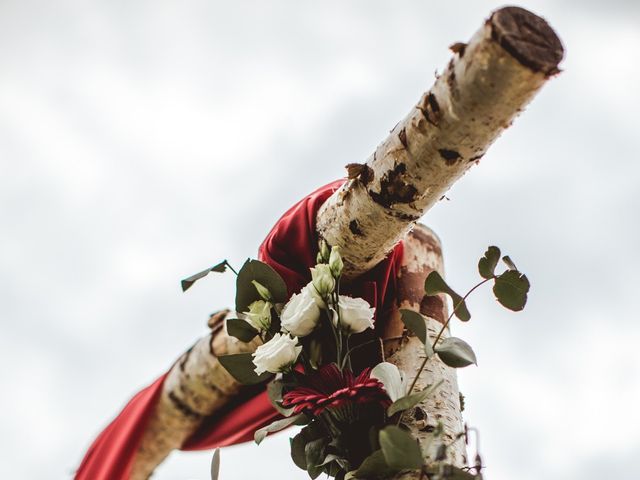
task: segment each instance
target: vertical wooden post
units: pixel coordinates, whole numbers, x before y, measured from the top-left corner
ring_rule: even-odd
[[[442,250],[440,241],[434,232],[418,223],[404,238],[404,251],[401,268],[398,278],[397,301],[398,308],[387,324],[384,332],[385,342],[385,355],[388,361],[396,365],[411,383],[415,377],[418,367],[425,358],[424,346],[418,338],[412,335],[405,329],[400,317],[399,309],[408,309],[418,312],[427,317],[428,334],[432,343],[449,315],[447,305],[443,296],[424,297],[424,282],[429,273],[434,270],[444,276]],[[443,425],[444,433],[441,439],[447,444],[451,443],[463,429],[456,370],[441,363],[437,356],[430,359],[415,385],[420,390],[441,380],[442,384],[434,394],[419,405],[413,411],[405,413],[405,419],[414,434],[421,442],[425,459],[434,459],[438,443],[426,441],[434,427],[439,423]],[[464,441],[460,439],[452,444],[447,453],[449,462],[458,467],[465,466]],[[419,478],[416,472],[395,477],[404,479]],[[449,336],[447,330],[443,337]]]

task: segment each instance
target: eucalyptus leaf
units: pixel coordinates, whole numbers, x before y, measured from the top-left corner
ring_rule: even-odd
[[[406,469],[414,470],[422,468],[423,460],[421,450],[419,445],[415,438],[408,432],[395,425],[390,425],[381,430],[379,434],[379,439],[383,455],[387,465],[391,468],[399,471]]]
[[[370,377],[379,380],[382,384],[389,397],[393,402],[405,395],[406,387],[399,370],[396,366],[388,362],[383,362],[376,365],[371,372]]]
[[[291,454],[292,459],[297,466],[306,472],[307,468],[305,450],[305,448],[307,441],[304,434],[300,432],[290,440]]]
[[[213,454],[211,464],[211,480],[218,480],[219,476],[220,466],[220,449],[216,448]]]
[[[401,411],[404,411],[417,405],[423,401],[433,393],[443,383],[443,379],[438,382],[429,386],[422,391],[410,394],[399,399],[392,403],[387,411],[387,416],[392,416]]]
[[[399,470],[393,469],[387,464],[382,450],[377,450],[363,460],[360,466],[349,478],[367,479],[378,478],[388,478]]]
[[[525,275],[516,270],[508,270],[496,277],[493,290],[497,300],[505,307],[513,311],[521,311],[525,306],[527,301],[527,297],[530,287],[529,281]]]
[[[407,328],[417,336],[423,344],[427,343],[427,328],[425,318],[420,314],[412,310],[405,309],[401,309],[400,312],[402,321]]]
[[[478,270],[480,274],[483,278],[488,279],[495,277],[495,269],[500,259],[501,252],[499,248],[495,246],[489,246],[483,257],[479,260],[478,265]]]
[[[502,259],[502,260],[505,264],[509,270],[517,270],[517,268],[515,264],[509,256],[504,256]]]
[[[299,414],[292,416],[277,420],[266,426],[255,431],[254,435],[254,439],[255,443],[259,445],[266,437],[269,433],[273,433],[284,429],[294,424],[304,416],[303,414]]]
[[[458,294],[450,287],[448,285],[442,277],[437,271],[432,271],[425,281],[425,293],[430,296],[440,293],[444,293],[450,296],[453,302],[454,314],[462,321],[470,321],[471,315],[462,296]]]
[[[226,320],[227,331],[229,335],[234,337],[243,342],[249,342],[258,335],[259,332],[250,324],[246,320],[234,318]]]
[[[268,290],[273,299],[273,303],[283,303],[287,300],[288,296],[286,284],[279,274],[271,267],[265,263],[255,260],[247,260],[238,273],[236,281],[236,304],[235,311],[242,312],[248,311],[250,303],[262,299],[253,281],[257,282]]]
[[[282,397],[283,382],[279,378],[268,383],[266,388],[268,397],[270,402],[275,409],[285,417],[289,417],[293,412],[294,408],[285,408],[281,405]]]
[[[424,344],[426,356],[429,358],[434,354],[433,348],[428,340],[426,320],[422,315],[414,311],[406,309],[401,309],[400,312],[402,321],[409,330],[415,334],[418,339]]]
[[[442,361],[442,362],[451,367],[456,368],[461,368],[473,364],[477,364],[476,356],[470,345],[461,339],[456,337],[446,337],[440,344],[436,346],[435,351]]]
[[[324,452],[327,441],[325,437],[308,442],[305,446],[305,452],[307,471],[311,478],[314,479],[318,477],[323,471],[321,464],[324,458]]]
[[[212,272],[220,273],[225,272],[228,264],[227,260],[223,260],[223,261],[209,268],[195,274],[181,281],[181,286],[183,293],[187,290],[197,281],[203,278]]]
[[[240,353],[238,354],[222,355],[217,358],[224,368],[240,383],[246,385],[253,385],[261,383],[267,380],[273,376],[273,373],[265,372],[260,375],[256,374],[251,353]]]
[[[327,454],[324,460],[319,466],[325,466],[333,462],[341,461],[345,460],[343,458],[335,454]]]

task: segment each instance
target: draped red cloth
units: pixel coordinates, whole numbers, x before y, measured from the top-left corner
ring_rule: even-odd
[[[260,246],[259,258],[277,271],[285,281],[290,295],[299,291],[310,279],[309,268],[316,264],[317,240],[315,221],[318,209],[345,180],[340,180],[320,188],[296,204],[283,215]],[[75,480],[125,480],[129,478],[134,458],[149,419],[161,393],[166,373],[135,395],[116,418],[102,431],[90,447],[76,473]],[[186,441],[181,450],[202,450],[231,445],[252,440],[255,431],[278,417],[278,413],[272,407],[263,386],[248,391],[211,417],[205,420],[199,430]],[[376,317],[385,318],[387,312],[393,305],[397,269],[402,255],[401,243],[379,265],[341,289],[341,293],[363,297],[376,307]]]

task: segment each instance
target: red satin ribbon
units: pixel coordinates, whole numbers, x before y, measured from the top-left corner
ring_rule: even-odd
[[[309,268],[316,264],[317,240],[315,220],[318,209],[345,180],[339,180],[317,190],[296,204],[283,215],[268,235],[259,250],[259,258],[270,265],[281,275],[288,287],[289,295],[298,292],[310,279]],[[162,390],[166,373],[152,384],[135,395],[122,411],[99,435],[90,447],[76,473],[75,480],[125,480],[129,478],[134,458],[151,415]],[[252,440],[254,432],[278,417],[263,387],[247,392],[204,421],[201,427],[182,446],[181,450],[202,450],[231,445]],[[402,254],[402,244],[399,244],[383,262],[342,289],[344,293],[365,298],[371,304],[376,306],[376,317],[385,318],[388,310],[393,307],[396,276]]]

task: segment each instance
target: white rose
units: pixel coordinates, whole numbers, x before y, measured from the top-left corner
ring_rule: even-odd
[[[363,298],[356,298],[340,295],[338,304],[340,317],[340,327],[348,333],[360,333],[369,328],[373,328],[373,318],[375,309],[368,304]]]
[[[299,294],[294,294],[284,308],[281,314],[281,325],[283,330],[291,333],[296,336],[305,336],[310,334],[316,327],[320,319],[321,312],[316,299],[311,290],[314,287],[309,283]]]
[[[248,321],[252,326],[259,330],[268,330],[271,324],[271,304],[262,300],[252,302],[249,306],[249,311],[243,313],[245,314]]]
[[[273,338],[266,343],[258,347],[253,354],[253,362],[256,367],[255,370],[256,374],[260,375],[266,371],[276,373],[288,370],[296,361],[302,349],[302,346],[297,346],[298,338],[292,338],[287,334],[275,334]]]

